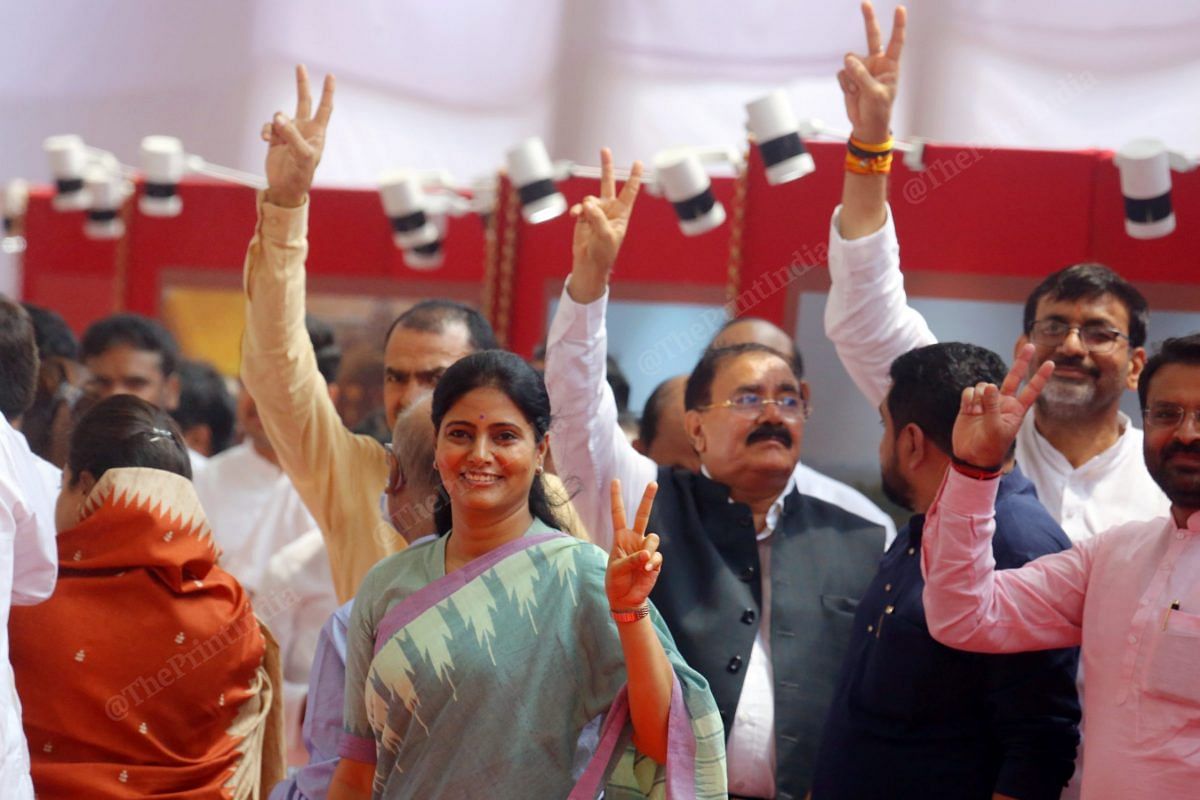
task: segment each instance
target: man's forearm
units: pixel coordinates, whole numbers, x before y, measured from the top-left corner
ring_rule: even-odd
[[[851,240],[866,236],[879,230],[887,220],[887,198],[888,178],[886,174],[861,175],[847,171],[844,177],[842,207],[838,222],[838,229],[844,239]]]

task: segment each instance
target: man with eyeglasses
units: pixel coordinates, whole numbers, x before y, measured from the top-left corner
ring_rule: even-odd
[[[1037,363],[1052,357],[1059,366],[1017,438],[1017,460],[1047,509],[1072,540],[1082,540],[1125,520],[1150,518],[1165,513],[1169,503],[1142,465],[1142,433],[1119,408],[1123,391],[1136,389],[1145,358],[1148,307],[1139,291],[1106,266],[1080,263],[1052,274],[1034,289],[1025,303],[1023,332],[1015,349],[1030,341],[1036,346]],[[834,211],[830,232],[829,269],[832,283],[825,311],[825,328],[848,372],[873,406],[878,407],[888,392],[888,367],[898,355],[937,341],[923,317],[907,304],[894,224],[887,202],[888,173],[884,160],[866,151],[861,167],[848,161],[841,205]],[[886,49],[867,3],[868,56],[848,56],[839,77],[852,127],[852,141],[868,146],[890,144],[891,113],[897,85],[903,26]]]
[[[984,653],[1008,653],[1081,645],[1085,672],[1083,797],[1160,799],[1195,797],[1200,784],[1200,519],[1200,333],[1166,341],[1146,365],[1137,390],[1145,424],[1144,459],[1147,470],[1171,502],[1169,511],[1152,520],[1125,522],[1073,546],[1070,550],[1045,556],[1017,569],[995,571],[992,547],[1000,465],[1056,365],[1046,362],[1037,367],[1035,347],[1025,346],[1001,387],[983,383],[964,390],[952,436],[954,462],[927,516],[921,554],[926,581],[923,598],[929,628],[935,638],[949,646]],[[1022,390],[1018,386],[1025,375],[1033,376]]]
[[[610,153],[602,153],[601,197],[589,197],[575,209],[573,267],[548,334],[546,381],[557,422],[550,437],[555,462],[564,479],[580,481],[574,501],[589,525],[615,477],[620,480],[626,504],[635,503],[647,482],[659,482],[648,529],[659,535],[666,564],[651,597],[688,663],[705,676],[717,702],[727,740],[728,785],[732,797],[802,798],[809,789],[819,738],[851,632],[854,607],[874,573],[884,538],[884,528],[835,504],[797,491],[795,476],[808,409],[805,386],[792,357],[758,342],[709,349],[689,376],[684,391],[684,426],[700,460],[700,472],[662,467],[634,450],[618,426],[613,396],[605,381],[607,284],[632,211],[642,168],[637,164],[620,194],[616,192]],[[590,530],[597,541],[612,536],[598,524]]]

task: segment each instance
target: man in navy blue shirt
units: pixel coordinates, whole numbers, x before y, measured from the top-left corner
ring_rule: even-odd
[[[941,343],[913,350],[897,358],[890,368],[891,389],[880,409],[884,428],[880,451],[883,488],[892,500],[916,513],[899,532],[856,611],[854,629],[817,758],[812,800],[894,798],[980,799],[1007,797],[1029,800],[1058,797],[1073,772],[1080,712],[1075,686],[1078,651],[1073,649],[1006,655],[971,654],[942,646],[930,636],[925,622],[920,554],[923,514],[935,496],[951,458],[951,435],[963,388],[982,382],[1002,382],[1007,371],[1001,358],[984,348],[960,343]],[[1002,479],[996,504],[996,533],[992,544],[998,569],[1015,568],[1039,556],[1071,547],[1069,540],[1038,500],[1031,484],[1015,467]]]

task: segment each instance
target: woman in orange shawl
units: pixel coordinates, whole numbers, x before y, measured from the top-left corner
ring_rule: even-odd
[[[118,396],[102,401],[84,415],[73,433],[56,512],[61,577],[54,595],[43,604],[13,612],[10,627],[13,665],[31,754],[33,783],[39,798],[256,798],[262,790],[264,741],[272,703],[271,683],[264,665],[266,643],[245,591],[216,564],[218,553],[190,480],[189,460],[181,434],[167,413],[133,396]]]

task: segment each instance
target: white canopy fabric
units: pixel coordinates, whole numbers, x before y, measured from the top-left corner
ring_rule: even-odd
[[[211,0],[158,4],[140,0],[56,0],[51,4],[0,0],[5,45],[0,50],[0,178],[50,179],[39,145],[47,135],[72,132],[134,164],[139,140],[151,132],[177,135],[191,151],[215,163],[261,172],[259,128],[274,110],[292,108],[291,64],[303,60],[317,76],[332,70],[340,79],[337,109],[320,180],[328,184],[371,185],[381,172],[394,167],[446,168],[463,184],[500,166],[506,148],[528,135],[542,135],[554,156],[594,164],[599,145],[611,145],[619,162],[651,158],[658,149],[681,144],[739,146],[744,136],[744,103],[776,87],[788,89],[798,115],[846,126],[835,75],[844,52],[864,48],[857,2],[796,3],[773,0],[739,5],[708,0],[612,0],[596,3],[555,0],[498,0],[434,4],[403,0]],[[896,132],[945,141],[1030,147],[1115,148],[1135,136],[1155,136],[1194,156],[1200,153],[1200,5],[1191,0],[1056,0],[913,0]],[[894,2],[882,0],[878,11],[887,31]]]

